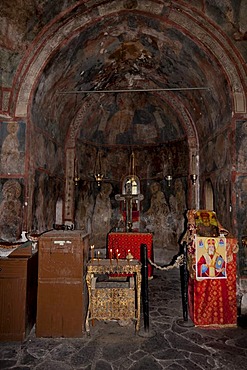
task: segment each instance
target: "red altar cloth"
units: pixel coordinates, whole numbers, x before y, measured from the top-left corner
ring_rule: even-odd
[[[145,244],[147,247],[147,255],[149,259],[153,260],[152,233],[139,233],[131,232],[127,233],[123,232],[121,233],[108,233],[108,246],[107,244],[108,251],[109,256],[109,250],[112,249],[112,255],[115,259],[117,248],[120,254],[119,258],[126,258],[129,249],[134,259],[141,260],[140,252],[140,248],[141,244]],[[152,277],[153,273],[153,267],[148,263],[148,278]]]

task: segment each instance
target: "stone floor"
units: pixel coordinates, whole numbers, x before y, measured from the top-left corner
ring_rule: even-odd
[[[224,369],[239,370],[247,368],[247,326],[244,318],[239,318],[239,325],[235,328],[211,329],[194,327],[189,319],[188,325],[184,325],[182,310],[179,273],[178,269],[155,272],[154,279],[149,282],[149,327],[145,326],[144,331],[142,318],[140,334],[135,334],[133,323],[121,327],[118,322],[103,322],[96,321],[91,330],[90,336],[86,334],[79,339],[60,338],[56,339],[46,338],[35,338],[35,327],[28,338],[22,343],[0,343],[0,369],[18,369],[27,370],[31,369],[58,370],[84,369],[91,370],[146,370],[168,369],[173,370],[192,369]]]

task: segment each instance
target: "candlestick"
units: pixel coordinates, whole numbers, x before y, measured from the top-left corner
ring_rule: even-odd
[[[94,245],[91,245],[91,259],[94,259]]]
[[[116,249],[116,259],[118,259],[118,249]]]
[[[118,265],[118,261],[120,254],[119,252],[118,254],[118,248],[116,251],[116,252],[117,265]]]

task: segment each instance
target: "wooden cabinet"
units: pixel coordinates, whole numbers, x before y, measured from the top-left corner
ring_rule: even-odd
[[[36,337],[81,337],[84,330],[85,320],[88,300],[87,290],[85,281],[86,265],[88,259],[89,239],[88,235],[78,230],[70,231],[61,231],[55,230],[46,233],[41,236],[39,240],[39,260],[38,283],[38,300],[36,330]]]
[[[37,290],[38,253],[30,256],[31,257],[11,258],[1,258],[0,263],[0,341],[20,341],[24,340],[31,330],[35,322],[36,316]]]

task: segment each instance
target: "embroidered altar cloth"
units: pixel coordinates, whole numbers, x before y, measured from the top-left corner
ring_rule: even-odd
[[[141,260],[141,244],[145,244],[147,247],[147,257],[151,260],[153,260],[153,256],[152,233],[142,233],[132,232],[126,233],[124,232],[108,233],[108,256],[111,248],[113,258],[116,258],[117,250],[120,255],[119,258],[126,258],[129,250],[132,255],[134,259]],[[148,277],[151,278],[153,274],[153,267],[148,263]]]

